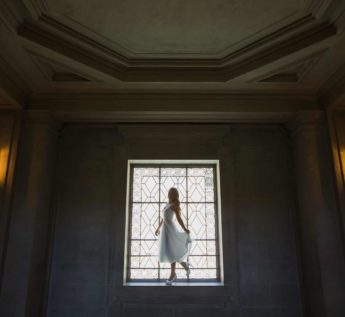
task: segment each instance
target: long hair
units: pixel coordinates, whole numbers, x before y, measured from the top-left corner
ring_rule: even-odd
[[[171,202],[175,204],[177,208],[179,215],[181,215],[181,211],[179,198],[179,194],[177,188],[173,187],[172,186],[169,190],[169,192],[171,196]]]

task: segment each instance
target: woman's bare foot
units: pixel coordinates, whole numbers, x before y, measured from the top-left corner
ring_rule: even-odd
[[[177,278],[176,273],[174,275],[170,275],[169,279],[167,280],[166,281],[166,285],[172,285]]]

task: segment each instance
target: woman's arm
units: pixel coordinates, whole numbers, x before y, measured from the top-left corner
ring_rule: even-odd
[[[155,235],[158,236],[160,232],[160,229],[163,223],[163,219],[162,218],[157,229],[155,232]]]
[[[181,226],[185,232],[190,233],[190,231],[186,228],[180,215],[176,214],[177,220],[178,222]]]
[[[178,212],[176,207],[175,206],[171,208],[175,211],[173,212],[175,212],[178,223],[179,223],[185,232],[190,233],[190,232],[185,226],[179,212]]]

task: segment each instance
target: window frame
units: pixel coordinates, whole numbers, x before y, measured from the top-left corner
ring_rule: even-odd
[[[131,198],[133,189],[133,172],[135,167],[152,167],[157,168],[172,167],[181,167],[185,168],[192,167],[213,167],[214,191],[215,224],[216,246],[216,255],[217,279],[194,279],[191,281],[178,282],[176,285],[183,286],[224,286],[223,251],[222,226],[221,216],[220,177],[220,164],[219,160],[212,160],[208,159],[202,160],[168,160],[164,159],[160,160],[146,160],[128,159],[127,164],[127,175],[126,198],[126,212],[125,235],[124,256],[123,279],[123,286],[146,286],[150,285],[154,286],[166,284],[160,280],[154,279],[147,279],[143,280],[137,279],[133,280],[129,279],[129,272],[130,268],[128,266],[130,262],[130,240],[132,202]]]

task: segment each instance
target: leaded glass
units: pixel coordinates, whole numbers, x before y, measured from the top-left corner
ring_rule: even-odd
[[[190,230],[193,241],[191,253],[188,259],[192,266],[190,280],[219,280],[219,258],[217,234],[216,194],[215,181],[215,165],[172,165],[160,164],[140,165],[132,165],[131,172],[130,221],[128,251],[128,264],[127,276],[128,280],[164,280],[170,275],[170,263],[158,263],[158,238],[154,234],[161,218],[161,212],[168,200],[168,192],[171,187],[176,187],[179,192],[183,220]],[[179,278],[185,278],[185,272],[178,264],[176,271]]]

